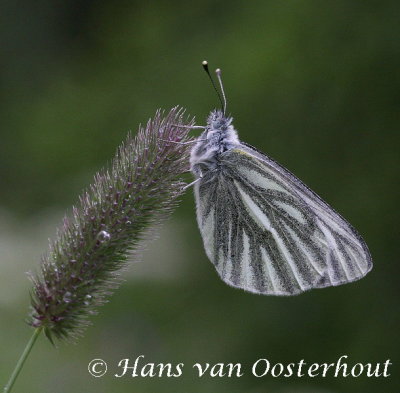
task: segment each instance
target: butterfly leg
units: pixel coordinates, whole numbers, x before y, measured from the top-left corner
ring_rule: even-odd
[[[182,190],[184,191],[198,182],[203,178],[201,177],[198,178],[192,182],[183,187]]]
[[[189,141],[185,142],[173,141],[169,140],[161,139],[162,141],[170,143],[178,144],[183,145],[187,145],[193,143],[195,143],[201,141],[207,141],[207,139],[203,139],[203,140],[196,139]]]
[[[192,186],[201,180],[202,180],[203,176],[203,174],[200,168],[199,167],[196,171],[196,175],[199,176],[192,182],[183,187],[183,191]]]
[[[194,129],[206,129],[206,126],[195,126],[183,125],[173,124],[172,126],[181,128]]]

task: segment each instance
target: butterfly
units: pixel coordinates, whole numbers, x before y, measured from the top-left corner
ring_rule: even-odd
[[[203,240],[205,251],[223,281],[231,286],[255,293],[267,295],[295,295],[311,289],[340,285],[363,278],[372,269],[372,261],[367,245],[359,234],[347,221],[300,180],[277,162],[248,144],[240,141],[232,123],[232,118],[226,115],[226,101],[220,70],[216,70],[220,88],[220,94],[208,70],[207,62],[202,63],[220,99],[223,109],[211,111],[201,136],[196,139],[191,151],[190,167],[195,179],[193,183],[198,224]]]

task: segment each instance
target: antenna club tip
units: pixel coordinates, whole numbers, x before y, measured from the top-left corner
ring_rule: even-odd
[[[205,66],[209,65],[208,64],[208,63],[205,59],[203,62],[202,60],[202,65]]]

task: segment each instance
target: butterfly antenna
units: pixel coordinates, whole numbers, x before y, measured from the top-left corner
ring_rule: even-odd
[[[203,60],[202,65],[210,80],[214,89],[216,92],[220,102],[223,109],[223,113],[225,114],[226,106],[225,94],[224,93],[222,89],[222,92],[224,99],[222,99],[221,95],[218,89],[217,88],[215,83],[209,71],[208,64],[208,62]],[[217,74],[217,76],[220,81],[220,76],[219,78]],[[221,80],[219,83],[220,83],[221,86]]]
[[[224,116],[226,114],[227,104],[226,96],[224,90],[221,74],[221,70],[219,68],[215,71],[216,73],[223,99],[223,112]]]

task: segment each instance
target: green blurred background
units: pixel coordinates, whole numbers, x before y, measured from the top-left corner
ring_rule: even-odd
[[[251,392],[314,393],[399,391],[399,349],[399,178],[400,6],[398,1],[200,1],[195,3],[182,1],[21,1],[2,0],[0,15],[0,187],[0,386],[5,382],[31,332],[24,321],[29,301],[29,283],[25,272],[36,268],[65,211],[76,201],[80,191],[90,183],[95,172],[108,163],[129,129],[135,130],[159,109],[181,104],[203,124],[209,111],[219,104],[199,63],[208,58],[211,68],[222,67],[229,108],[242,139],[277,159],[328,201],[358,229],[369,246],[376,266],[365,279],[347,286],[312,291],[294,298],[261,297],[230,288],[219,279],[204,252],[197,227],[192,192],[188,192],[171,220],[161,229],[159,239],[149,244],[141,263],[132,263],[123,285],[102,309],[77,345],[62,345],[56,350],[41,337],[18,380],[15,392]],[[274,362],[333,362],[346,353],[350,364],[393,361],[390,378],[271,378],[256,378],[249,373],[251,364],[261,357]],[[182,378],[113,378],[118,360],[145,355],[145,362],[186,363]],[[190,367],[196,362],[241,362],[247,375],[240,378],[198,378]],[[87,371],[87,363],[95,357],[108,361],[110,372],[102,378],[92,378]]]

